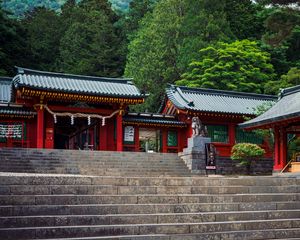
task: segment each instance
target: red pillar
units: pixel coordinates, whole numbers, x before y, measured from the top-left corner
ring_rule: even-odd
[[[164,129],[162,131],[162,151],[163,153],[167,153],[167,131],[168,130]]]
[[[280,162],[280,153],[279,155],[280,149],[280,135],[279,130],[276,126],[274,129],[274,165],[273,170],[277,171],[281,169]]]
[[[99,131],[100,131],[99,134],[99,145],[100,145],[99,149],[102,150],[108,150],[108,146],[107,141],[108,143],[107,134],[107,126],[108,128],[107,124],[103,126],[100,126]]]
[[[280,131],[280,157],[279,155],[280,161],[280,165],[279,163],[280,169],[281,169],[285,167],[287,160],[286,162],[287,156],[287,136],[286,132],[284,128],[281,128]]]
[[[41,105],[37,110],[37,148],[44,148],[44,109]]]
[[[45,138],[44,147],[48,149],[53,149],[54,147],[54,120],[52,115],[48,114],[46,114],[46,118],[45,122],[46,128],[45,126],[46,133]]]
[[[228,140],[230,145],[234,145],[235,143],[235,124],[229,124],[228,127],[228,135],[229,133]]]
[[[138,152],[139,152],[140,147],[139,142],[139,127],[135,127],[134,139],[135,145],[135,150],[133,151]]]
[[[123,133],[122,118],[122,114],[118,114],[117,117],[117,121],[116,119],[117,123],[116,125],[117,131],[116,137],[117,145],[117,151],[123,151]]]

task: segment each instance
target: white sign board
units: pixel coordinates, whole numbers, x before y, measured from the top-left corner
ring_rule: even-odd
[[[124,142],[134,142],[134,127],[132,126],[126,126],[124,129]]]
[[[0,124],[0,138],[22,138],[22,125],[20,124],[8,125],[10,124]]]

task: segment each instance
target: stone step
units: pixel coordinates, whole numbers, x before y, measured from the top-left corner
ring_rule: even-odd
[[[0,194],[5,195],[40,195],[63,194],[83,194],[87,195],[96,194],[123,195],[144,194],[237,194],[260,193],[300,193],[300,186],[296,185],[284,186],[195,186],[197,187],[191,186],[123,186],[101,185],[0,185]]]
[[[222,222],[190,223],[144,224],[112,225],[90,225],[51,227],[18,228],[4,228],[0,229],[0,238],[11,239],[27,239],[46,238],[57,237],[55,238],[64,237],[85,237],[100,236],[137,235],[144,234],[142,235],[153,234],[187,234],[210,233],[230,231],[266,230],[277,229],[292,229],[294,228],[298,230],[300,225],[300,218],[296,219],[269,220],[247,221]]]
[[[71,205],[67,204],[57,205],[14,205],[0,206],[0,216],[31,216],[54,215],[96,215],[119,214],[143,214],[166,213],[192,213],[207,212],[250,211],[255,210],[255,211],[278,210],[300,210],[300,201],[290,202],[281,202],[253,202],[225,203],[191,203],[169,204],[93,204]]]
[[[234,178],[226,177],[200,177],[196,176],[192,177],[159,177],[161,178],[153,177],[129,177],[93,176],[89,176],[61,174],[47,174],[49,175],[41,174],[20,174],[0,173],[0,183],[3,185],[63,185],[73,185],[87,185],[91,184],[96,185],[110,185],[133,186],[261,186],[279,186],[300,185],[300,179],[295,178],[265,177],[257,177],[253,178],[249,177],[238,177]]]
[[[224,195],[206,194],[173,194],[163,195],[159,194],[147,195],[72,195],[74,194],[68,195],[0,195],[0,205],[56,205],[65,203],[73,205],[88,204],[149,204],[153,203],[158,204],[165,203],[165,204],[188,203],[218,203],[257,202],[274,202],[300,201],[300,194],[283,193],[281,194],[228,194]]]
[[[275,211],[251,211],[229,212],[190,213],[177,213],[173,214],[168,213],[160,214],[126,214],[104,215],[61,215],[55,216],[51,215],[39,216],[22,216],[0,217],[0,228],[22,228],[26,227],[65,226],[94,225],[106,225],[129,224],[150,224],[173,223],[193,223],[229,221],[262,220],[289,219],[298,219],[300,215],[300,210],[277,210]]]
[[[277,229],[255,230],[232,231],[222,232],[207,233],[185,234],[178,234],[174,235],[172,234],[168,235],[162,234],[137,235],[123,235],[115,236],[93,237],[67,238],[48,238],[43,240],[87,240],[120,239],[120,240],[124,239],[129,240],[129,239],[134,240],[154,240],[152,239],[159,240],[230,240],[234,239],[253,240],[269,240],[274,239],[291,240],[300,239],[300,228],[291,228],[289,229]]]

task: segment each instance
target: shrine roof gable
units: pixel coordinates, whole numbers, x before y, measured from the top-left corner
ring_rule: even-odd
[[[132,79],[115,78],[99,77],[92,76],[78,75],[59,73],[40,71],[18,67],[17,66],[18,73],[13,79],[13,84],[16,89],[23,87],[31,89],[48,91],[70,93],[83,94],[101,96],[123,97],[126,98],[142,98],[144,97],[137,88],[132,82]]]
[[[246,128],[259,128],[271,125],[279,124],[283,121],[289,122],[287,121],[298,119],[300,122],[300,85],[288,88],[281,90],[278,101],[268,110],[259,116],[251,120],[244,123],[240,124],[241,127]]]
[[[260,94],[239,92],[220,90],[213,89],[195,88],[186,87],[170,85],[166,90],[167,97],[177,109],[186,110],[193,112],[207,112],[222,113],[233,114],[250,115],[254,115],[255,110],[258,106],[263,105],[269,103],[276,102],[277,96],[268,95]]]

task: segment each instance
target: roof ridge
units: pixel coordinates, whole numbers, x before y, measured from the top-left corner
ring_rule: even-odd
[[[13,78],[14,77],[0,76],[0,81],[10,81],[11,82]]]
[[[181,90],[188,91],[199,92],[213,95],[214,93],[219,95],[221,94],[225,95],[238,96],[250,97],[254,98],[258,98],[263,99],[261,98],[268,99],[276,100],[278,97],[275,95],[271,95],[254,93],[244,92],[239,92],[226,90],[214,89],[204,88],[200,88],[181,86],[176,86],[177,88],[181,88]]]
[[[279,94],[280,99],[281,98],[288,95],[295,93],[300,91],[300,85],[295,85],[297,86],[294,86],[282,89]]]
[[[132,78],[119,78],[103,77],[93,76],[83,75],[71,74],[54,72],[44,71],[37,70],[26,68],[15,66],[17,69],[18,74],[32,74],[43,75],[54,76],[58,77],[58,76],[66,78],[81,79],[96,81],[114,82],[132,84]]]

